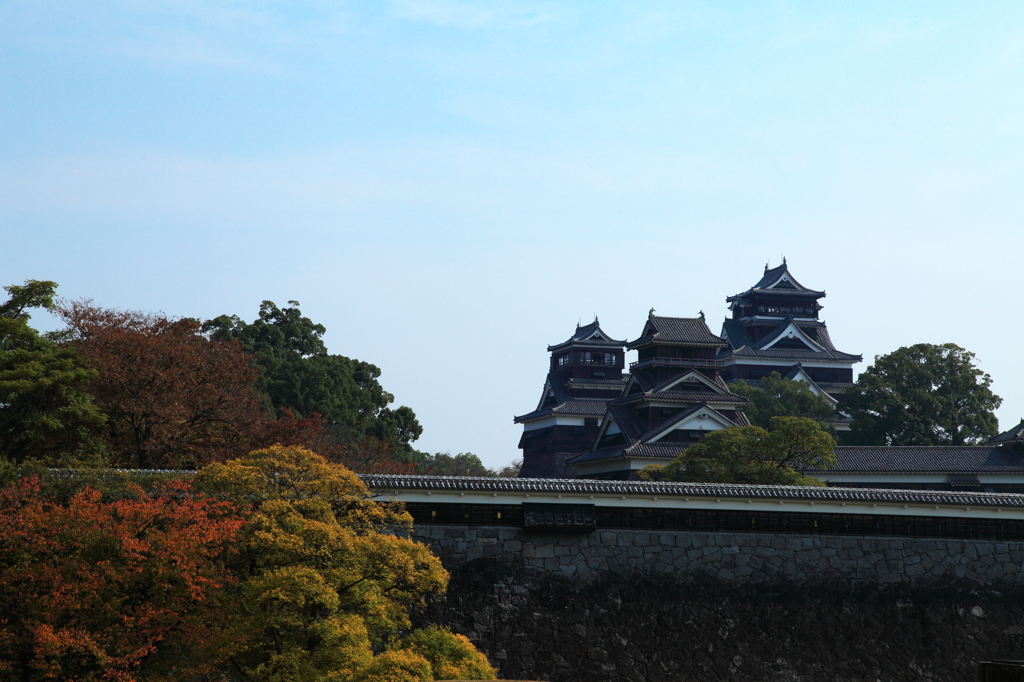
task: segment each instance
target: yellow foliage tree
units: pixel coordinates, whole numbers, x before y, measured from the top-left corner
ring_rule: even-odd
[[[426,546],[406,538],[412,522],[402,506],[374,501],[356,474],[301,447],[275,446],[224,464],[211,464],[197,473],[195,483],[199,489],[226,495],[249,513],[235,568],[242,578],[242,592],[233,630],[224,636],[231,665],[247,679],[256,682],[407,682],[437,678],[434,666],[442,665],[396,638],[411,627],[409,611],[447,588],[448,574]],[[486,663],[486,658],[466,643]]]

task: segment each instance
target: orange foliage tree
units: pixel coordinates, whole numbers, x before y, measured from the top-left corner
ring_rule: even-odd
[[[207,339],[200,331],[199,321],[96,307],[88,302],[65,303],[58,310],[69,328],[69,342],[78,349],[85,364],[99,373],[88,389],[99,408],[107,417],[106,438],[112,465],[133,468],[193,467],[238,457],[255,448],[279,442],[289,444],[311,442],[324,428],[318,416],[297,420],[289,414],[276,420],[255,389],[258,373],[250,358],[236,342]]]
[[[62,505],[41,491],[37,479],[24,479],[0,490],[0,649],[0,678],[7,680],[136,680],[140,665],[170,638],[181,649],[199,651],[217,630],[224,608],[225,588],[234,582],[221,559],[237,538],[244,521],[229,503],[194,493],[185,482],[171,483],[148,494],[135,487],[127,498],[106,502],[98,491],[87,489]]]

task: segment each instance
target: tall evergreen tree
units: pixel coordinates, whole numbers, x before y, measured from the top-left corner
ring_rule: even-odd
[[[847,405],[854,420],[852,426],[852,443],[869,445],[959,445],[979,443],[998,433],[998,422],[993,412],[1003,400],[991,391],[991,377],[973,365],[974,354],[952,343],[939,345],[923,343],[899,349],[885,356],[876,356],[874,365],[861,374],[847,393]]]
[[[29,326],[29,310],[36,308],[52,310],[57,283],[30,280],[24,284],[4,287],[10,296],[0,307],[0,457],[19,463],[31,458],[48,464],[102,462],[103,446],[98,433],[105,419],[84,389],[97,373],[85,367],[75,349],[58,345]]]
[[[255,356],[260,372],[259,386],[271,406],[278,412],[288,409],[299,415],[319,413],[330,426],[332,438],[341,443],[352,443],[367,436],[387,442],[407,452],[423,431],[412,409],[405,406],[390,408],[395,397],[383,389],[378,380],[382,371],[373,364],[328,352],[322,338],[327,328],[302,315],[297,301],[289,301],[289,307],[280,308],[270,300],[261,304],[258,318],[249,324],[235,316],[221,316],[205,323],[202,329],[216,339],[236,341]]]

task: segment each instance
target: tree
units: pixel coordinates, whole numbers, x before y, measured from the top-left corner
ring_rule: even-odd
[[[503,467],[497,471],[497,477],[506,478],[516,478],[520,475],[523,463],[522,458],[512,459],[511,463]]]
[[[323,427],[319,419],[297,420],[286,413],[276,420],[265,408],[255,386],[258,374],[249,357],[236,342],[206,339],[200,332],[198,321],[99,308],[87,302],[74,302],[61,306],[58,311],[69,327],[67,346],[76,350],[95,375],[87,387],[95,402],[106,418],[105,440],[114,465],[123,467],[156,468],[193,467],[211,461],[223,461],[273,442],[302,442]]]
[[[496,472],[486,467],[476,454],[469,453],[460,453],[453,456],[448,453],[436,453],[432,455],[426,454],[417,462],[417,473],[439,476],[472,477],[496,477]]]
[[[876,356],[874,365],[861,374],[853,387],[847,390],[847,405],[853,418],[851,442],[868,445],[959,445],[979,443],[998,433],[998,424],[994,411],[1003,401],[990,390],[991,377],[974,366],[974,354],[952,343],[942,345],[922,344],[901,348],[885,356]]]
[[[411,409],[404,406],[393,409],[388,407],[395,399],[379,383],[380,369],[369,363],[328,353],[322,338],[327,329],[303,316],[296,301],[288,301],[291,307],[279,308],[272,301],[263,301],[257,319],[249,324],[234,316],[221,316],[205,323],[201,328],[215,339],[237,341],[249,352],[254,354],[260,373],[259,387],[275,410],[291,409],[298,415],[320,414],[331,427],[332,434],[338,442],[347,443],[368,436],[400,446],[407,455],[411,452],[410,444],[421,435],[422,429]]]
[[[57,345],[30,327],[28,310],[34,308],[53,309],[56,282],[28,280],[23,286],[12,285],[5,288],[11,298],[0,306],[0,456],[20,464],[28,459],[50,464],[102,462],[104,451],[99,431],[105,419],[84,389],[97,373],[85,367],[75,349]]]
[[[835,464],[835,439],[814,420],[801,417],[773,417],[768,430],[755,426],[732,427],[709,433],[702,441],[689,447],[670,463],[664,466],[651,465],[641,470],[640,475],[647,480],[699,482],[706,483],[730,483],[823,486],[817,479],[800,473],[806,468],[827,469]]]
[[[223,618],[227,586],[234,582],[223,561],[244,522],[228,503],[196,494],[186,483],[178,482],[144,493],[136,487],[125,499],[109,501],[93,488],[80,491],[66,504],[60,504],[42,490],[37,479],[29,478],[0,489],[0,617],[0,677],[6,680],[74,679],[132,681],[161,644],[170,640],[199,652]]]
[[[411,458],[407,448],[367,435],[345,441],[329,436],[332,427],[328,427],[328,436],[313,449],[319,454],[323,454],[329,461],[341,464],[345,467],[361,474],[408,474],[417,472],[417,465],[413,458],[426,454],[413,451]]]
[[[275,446],[224,464],[211,464],[196,473],[196,487],[225,494],[249,514],[235,570],[241,581],[239,608],[232,616],[235,625],[230,654],[231,676],[257,681],[298,682],[329,679],[384,680],[430,679],[443,669],[440,663],[415,652],[415,642],[402,642],[397,634],[410,628],[409,612],[446,588],[448,575],[427,547],[404,537],[411,529],[411,517],[399,506],[373,501],[364,485],[352,472],[303,448]],[[465,657],[461,653],[452,660],[456,664]]]
[[[749,401],[744,411],[752,425],[768,429],[774,416],[806,417],[820,421],[835,418],[835,406],[822,396],[815,394],[805,382],[783,378],[777,371],[760,380],[760,387],[754,387],[741,380],[730,384],[730,390],[734,393],[747,397]]]

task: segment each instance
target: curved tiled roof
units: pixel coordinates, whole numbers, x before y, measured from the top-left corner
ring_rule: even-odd
[[[824,297],[826,292],[808,289],[798,282],[788,270],[788,265],[784,262],[783,264],[771,269],[766,268],[762,277],[753,287],[739,294],[726,298],[728,302],[756,293],[800,295],[805,296],[812,295],[816,298]],[[766,288],[775,282],[784,274],[788,276],[789,281],[797,287],[796,289],[778,288],[770,289]]]
[[[648,319],[641,337],[627,344],[627,348],[632,349],[644,344],[653,343],[687,345],[711,347],[725,347],[729,344],[720,337],[713,334],[708,327],[705,320],[701,318],[689,318],[663,317],[651,315]]]
[[[723,393],[710,391],[670,391],[648,391],[644,393],[635,393],[619,399],[623,403],[642,399],[646,401],[687,402],[711,402],[748,403],[748,398],[728,392]]]
[[[564,348],[575,345],[591,345],[605,347],[614,347],[621,348],[626,344],[625,340],[615,340],[610,338],[600,327],[598,320],[595,318],[594,322],[584,326],[578,326],[573,335],[567,340],[561,343],[548,346],[548,351],[558,350]],[[596,332],[600,333],[604,338],[589,338]]]
[[[839,446],[835,448],[837,463],[829,472],[886,473],[967,473],[1008,472],[1024,473],[1024,453],[1015,451],[1012,447],[982,445],[978,446]]]
[[[1020,423],[1016,426],[989,439],[989,443],[1007,443],[1024,442],[1024,419],[1022,419]]]
[[[771,348],[767,349],[756,349],[749,346],[743,346],[730,351],[733,356],[740,357],[783,359],[792,359],[796,361],[820,361],[827,360],[843,362],[859,362],[864,358],[860,355],[856,355],[830,350],[819,352],[808,350],[780,349]]]
[[[690,497],[863,502],[962,505],[966,506],[1024,508],[1024,495],[997,493],[813,487],[630,481],[612,481],[577,479],[536,479],[426,476],[377,474],[359,476],[371,490],[406,490],[470,492],[571,493],[657,496],[662,497]]]
[[[514,424],[535,419],[551,414],[563,416],[577,416],[592,417],[603,416],[606,412],[608,399],[576,399],[570,398],[559,404],[551,407],[543,408],[527,414],[514,417]]]

